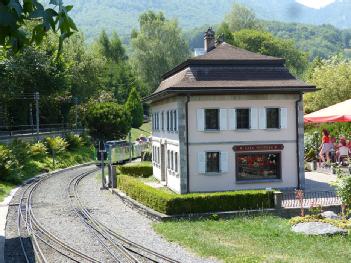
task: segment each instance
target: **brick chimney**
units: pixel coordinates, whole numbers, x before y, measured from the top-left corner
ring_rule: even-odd
[[[208,52],[215,48],[215,33],[211,27],[205,32],[204,37],[204,48],[205,52]]]

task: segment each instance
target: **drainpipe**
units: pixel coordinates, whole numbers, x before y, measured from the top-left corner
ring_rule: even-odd
[[[186,130],[186,148],[187,168],[186,166],[187,172],[187,193],[191,192],[190,191],[190,186],[189,169],[189,137],[188,120],[188,105],[190,100],[190,96],[188,95],[187,94],[187,98],[185,106]]]
[[[299,104],[302,100],[303,96],[302,97],[302,93],[299,94],[299,99],[295,102],[296,112],[296,154],[298,167],[297,174],[297,189],[301,189],[300,174],[300,157],[299,150],[300,152],[299,139],[299,131],[298,133],[299,127]]]

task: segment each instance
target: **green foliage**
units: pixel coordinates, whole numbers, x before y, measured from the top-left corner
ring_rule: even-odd
[[[65,137],[66,140],[68,144],[68,146],[67,148],[71,150],[77,149],[83,146],[84,144],[83,138],[78,135],[73,133],[68,133]]]
[[[277,37],[285,39],[294,39],[296,45],[300,50],[304,50],[308,52],[311,60],[317,57],[327,58],[338,53],[343,53],[343,49],[349,47],[351,38],[350,31],[338,29],[333,26],[324,24],[322,25],[314,25],[295,23],[286,23],[275,21],[261,21],[265,29]]]
[[[351,206],[351,177],[349,173],[342,171],[344,170],[339,169],[338,171],[337,169],[337,180],[332,185],[336,187],[336,191],[338,196],[340,197],[343,204],[350,208]]]
[[[131,92],[129,94],[127,101],[125,105],[126,109],[131,115],[131,124],[132,128],[138,128],[143,124],[144,116],[143,106],[142,105],[140,96],[138,92],[135,88],[132,88]]]
[[[16,139],[11,142],[8,147],[9,147],[16,158],[21,162],[25,162],[27,161],[29,157],[30,147],[28,143],[21,140]]]
[[[124,165],[118,167],[119,171],[123,174],[136,177],[149,177],[153,174],[153,170],[152,163],[150,162],[139,162],[135,163],[131,163]]]
[[[128,133],[131,127],[131,120],[130,115],[124,107],[116,103],[110,102],[105,102],[101,103],[90,103],[87,109],[85,119],[90,134],[94,139],[103,140],[116,140],[124,138]]]
[[[75,24],[72,19],[67,13],[72,10],[73,6],[70,5],[64,6],[61,0],[51,0],[49,5],[52,7],[45,8],[39,0],[27,0],[25,1],[2,1],[0,8],[0,46],[9,46],[15,51],[19,50],[30,43],[40,44],[49,30],[56,32],[60,32],[59,41],[59,52],[61,52],[63,41],[67,38],[71,36],[77,29]],[[26,23],[30,20],[35,20],[36,24],[31,31],[26,28]]]
[[[302,75],[307,64],[307,59],[306,54],[300,51],[295,47],[295,43],[291,40],[282,39],[275,37],[270,33],[261,31],[244,29],[238,32],[232,33],[231,38],[228,42],[236,46],[247,50],[265,55],[267,55],[284,58],[286,61],[286,66],[289,68],[290,72],[296,75]]]
[[[225,16],[224,23],[226,23],[228,27],[228,29],[232,32],[239,31],[245,29],[258,29],[261,27],[259,22],[256,17],[255,13],[251,9],[246,7],[246,6],[236,3],[234,3],[232,7],[230,12]]]
[[[68,146],[68,144],[66,140],[63,138],[58,136],[56,137],[46,137],[44,141],[45,144],[51,154],[59,154],[65,152]]]
[[[47,154],[48,149],[47,148],[44,143],[40,142],[36,143],[35,143],[31,145],[30,146],[29,155],[34,158],[36,159],[40,159],[45,157]]]
[[[97,51],[103,56],[107,59],[113,61],[111,62],[117,63],[121,62],[127,59],[126,53],[121,41],[116,32],[113,32],[110,40],[107,34],[104,30],[100,33],[100,35],[98,39],[97,39],[95,43]]]
[[[0,179],[4,181],[11,181],[11,176],[16,176],[21,166],[15,155],[13,153],[7,146],[3,145],[0,144]]]
[[[183,37],[176,21],[172,20],[167,20],[162,13],[156,13],[149,11],[139,16],[139,32],[134,31],[132,35],[132,46],[133,48],[132,61],[137,73],[142,81],[144,82],[148,91],[151,92],[155,90],[158,86],[162,75],[185,60],[190,54],[189,49]]]
[[[227,211],[251,209],[255,209],[270,208],[274,206],[273,191],[256,190],[225,192],[202,194],[191,194],[181,195],[168,193],[159,189],[154,188],[145,184],[137,179],[124,175],[118,176],[118,187],[132,198],[146,205],[159,212],[171,215],[193,213],[198,213],[222,211]]]
[[[327,60],[323,60],[321,65],[315,67],[308,82],[316,86],[320,90],[316,92],[305,95],[304,100],[306,105],[305,110],[307,113],[315,111],[324,108],[351,98],[351,81],[350,77],[351,73],[351,62],[341,59],[337,57],[332,58]]]

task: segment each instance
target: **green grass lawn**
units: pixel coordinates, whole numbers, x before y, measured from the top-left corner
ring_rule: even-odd
[[[169,240],[174,241],[184,246],[189,248],[202,256],[209,257],[215,257],[226,262],[250,263],[253,262],[276,262],[321,263],[325,262],[342,263],[351,262],[351,237],[336,236],[332,237],[320,237],[299,235],[291,232],[288,220],[277,217],[268,216],[248,217],[243,217],[227,220],[221,220],[217,221],[211,220],[166,222],[154,224],[154,229]]]
[[[143,123],[143,125],[138,129],[132,128],[131,131],[131,140],[134,141],[141,135],[146,136],[144,137],[149,137],[151,134],[151,122],[146,122],[148,123]]]
[[[0,182],[0,202],[2,202],[6,196],[8,196],[10,192],[10,191],[16,186],[10,183],[4,182]]]

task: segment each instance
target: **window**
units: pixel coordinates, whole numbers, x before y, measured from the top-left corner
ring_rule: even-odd
[[[250,127],[250,109],[236,109],[236,125],[237,129],[249,129]]]
[[[157,147],[157,163],[160,164],[160,149],[161,148]]]
[[[170,113],[170,131],[173,131],[173,111],[168,112]]]
[[[266,122],[267,120],[266,127],[269,129],[275,129],[273,128],[279,129],[280,127],[280,109],[278,108],[267,108],[266,111]]]
[[[269,179],[281,179],[281,154],[276,152],[270,152],[272,153],[267,152],[263,153],[264,152],[258,152],[256,153],[236,153],[236,167],[237,171],[236,172],[237,180],[240,181],[260,180]]]
[[[167,150],[167,168],[170,169],[170,150]]]
[[[178,172],[178,154],[179,153],[175,152],[174,158],[175,170],[174,168],[175,172]]]
[[[177,128],[177,112],[175,109],[173,113],[174,117],[174,131],[175,131],[179,130]]]
[[[219,128],[219,110],[217,109],[205,109],[205,129],[208,130],[218,130]]]
[[[174,153],[175,152],[171,151],[171,170],[175,169],[174,168]]]
[[[163,132],[164,130],[164,113],[162,110],[161,117],[161,126]]]
[[[220,153],[218,152],[206,152],[206,172],[217,172],[217,174],[220,170],[219,164],[220,162],[220,156],[219,158]]]
[[[170,127],[169,122],[170,120],[169,115],[169,111],[167,111],[167,130],[168,132]]]

